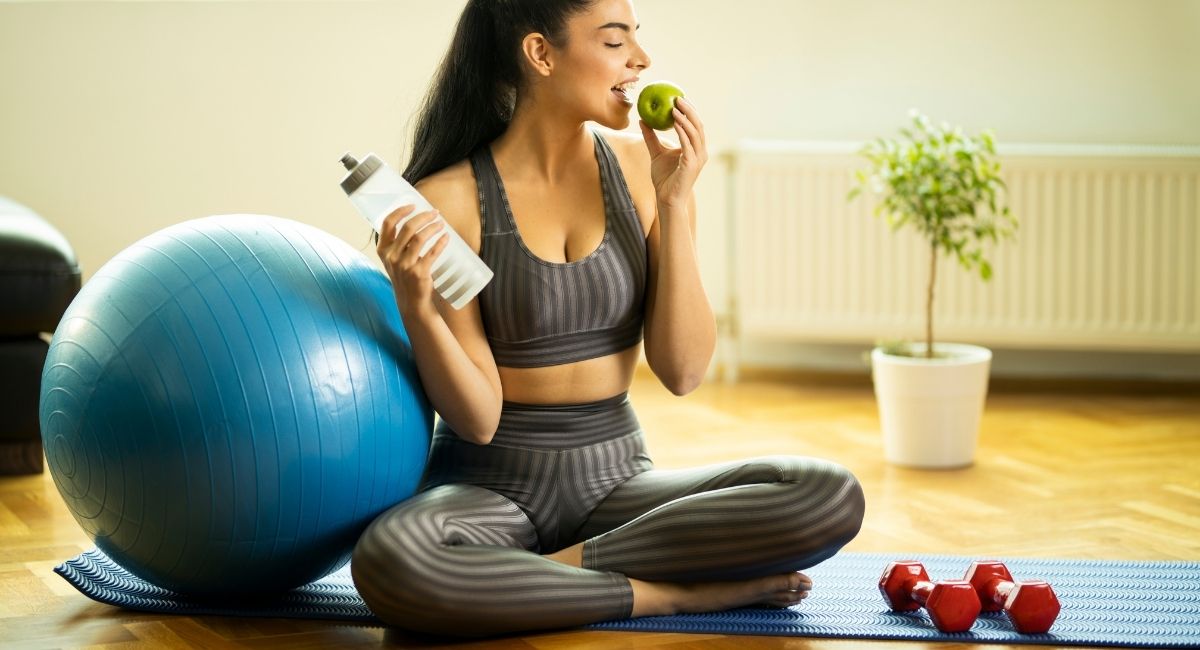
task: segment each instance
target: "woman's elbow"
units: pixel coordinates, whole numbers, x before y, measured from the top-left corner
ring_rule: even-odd
[[[490,433],[477,433],[469,437],[464,438],[469,442],[481,446],[490,444],[495,434],[494,430]]]
[[[698,387],[699,383],[694,383],[682,381],[669,383],[665,382],[663,383],[674,396],[681,397],[687,395]]]
[[[489,430],[485,428],[467,428],[457,429],[452,427],[452,429],[459,438],[467,442],[478,445],[488,445],[494,437],[496,429],[494,427]]]
[[[439,413],[439,415],[460,439],[479,445],[487,445],[492,441],[499,426],[499,413],[474,418],[468,417],[461,417],[465,414],[460,414],[456,417]]]
[[[700,386],[706,376],[706,368],[698,368],[694,369],[681,369],[665,371],[654,370],[660,381],[674,396],[683,396],[690,393]]]
[[[646,360],[651,370],[664,386],[674,395],[683,396],[693,391],[701,385],[706,378],[712,357],[712,350],[707,354],[679,354],[677,350],[674,355],[657,350],[652,351],[651,346],[646,347]]]

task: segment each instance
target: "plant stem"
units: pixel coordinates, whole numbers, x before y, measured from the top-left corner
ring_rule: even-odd
[[[932,359],[934,355],[933,352],[933,306],[936,276],[937,250],[937,241],[934,239],[931,249],[931,258],[928,289],[927,294],[926,319],[926,358]]]

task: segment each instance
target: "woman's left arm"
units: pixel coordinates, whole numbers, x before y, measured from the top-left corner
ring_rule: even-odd
[[[641,128],[651,159],[650,169],[656,195],[657,215],[647,238],[649,264],[644,341],[647,361],[655,375],[675,395],[684,395],[698,387],[706,373],[717,341],[715,319],[701,280],[696,245],[696,206],[693,188],[700,171],[708,158],[702,123],[693,105],[681,98],[674,109],[675,129],[681,145],[676,148],[664,147],[655,132],[643,122]]]

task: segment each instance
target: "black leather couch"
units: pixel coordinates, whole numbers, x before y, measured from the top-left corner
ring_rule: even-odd
[[[0,474],[19,474],[40,473],[44,467],[39,424],[39,404],[41,376],[48,348],[41,333],[53,333],[65,310],[80,288],[81,274],[74,252],[62,234],[29,208],[0,196]]]

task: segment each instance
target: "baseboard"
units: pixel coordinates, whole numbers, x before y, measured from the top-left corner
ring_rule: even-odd
[[[1154,396],[1193,396],[1200,402],[1200,381],[1176,380],[1162,380],[1143,378],[1038,377],[1004,376],[993,376],[989,378],[989,394],[1028,394]],[[813,388],[874,390],[869,370],[851,372],[831,370],[753,366],[739,367],[738,381],[746,383],[756,382],[788,384]],[[719,366],[710,381],[720,381],[721,375]]]
[[[1200,383],[1200,354],[1098,350],[1047,350],[991,347],[993,354],[991,378],[1074,380],[1177,382]],[[869,374],[869,364],[866,355],[871,346],[863,345],[806,343],[749,340],[743,343],[735,355],[740,368],[773,368],[828,373]],[[714,363],[724,363],[724,355],[718,355]]]

